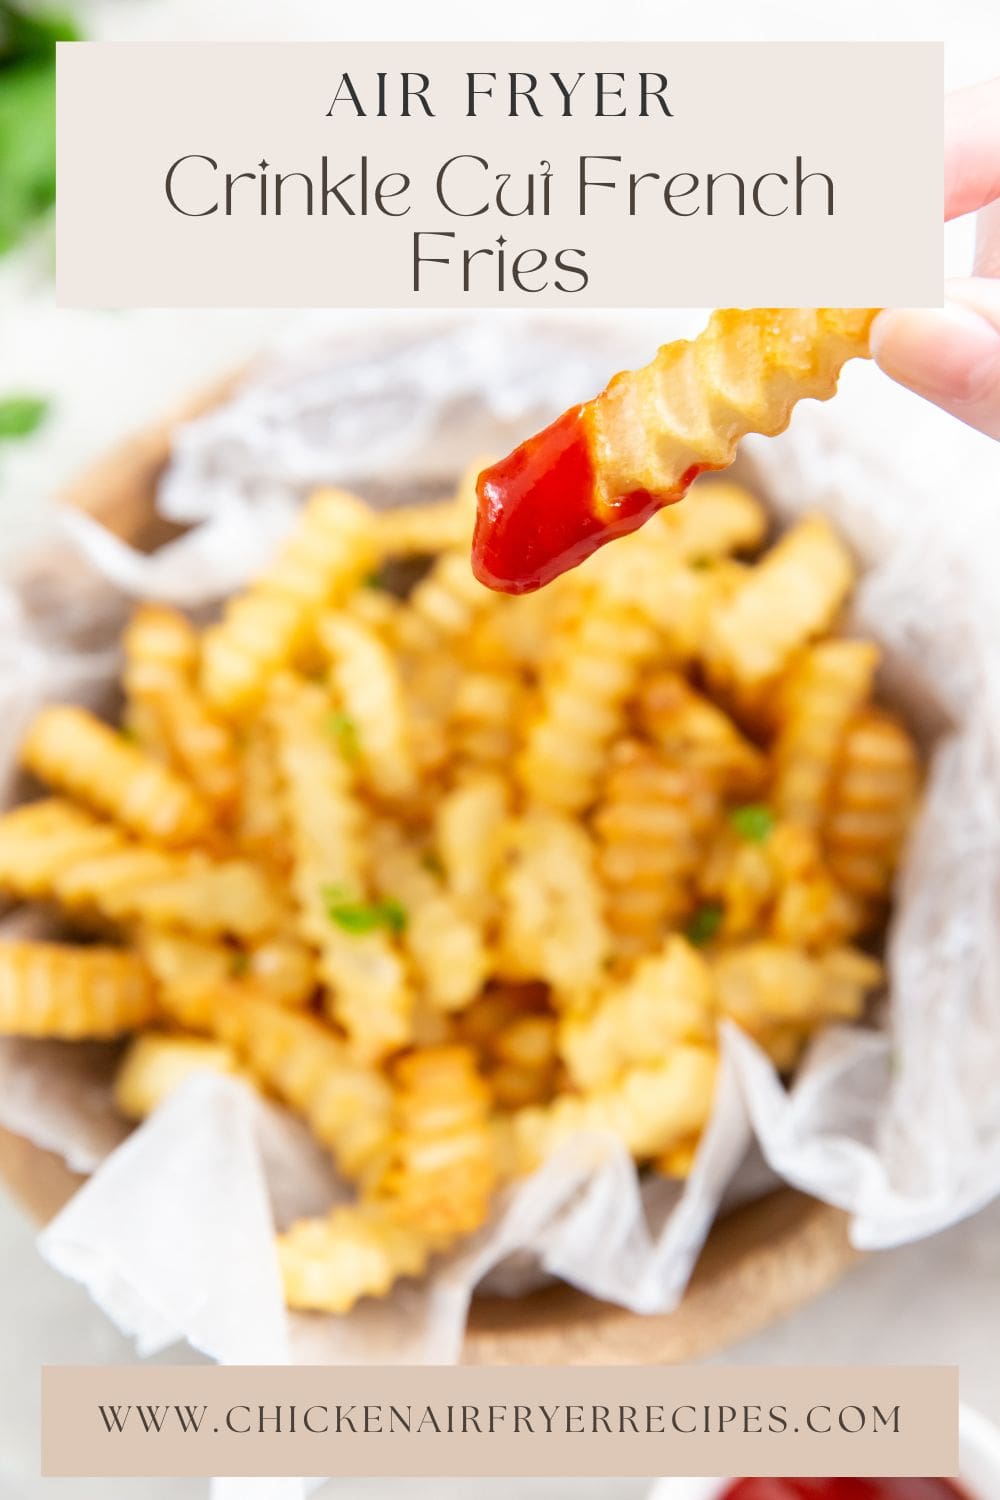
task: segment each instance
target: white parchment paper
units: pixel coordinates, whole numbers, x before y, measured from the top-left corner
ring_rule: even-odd
[[[659,1181],[641,1193],[633,1164],[611,1140],[573,1141],[532,1178],[508,1192],[492,1223],[430,1278],[340,1319],[285,1316],[271,1241],[274,1225],[330,1204],[343,1190],[303,1128],[229,1079],[196,1078],[127,1140],[107,1101],[108,1051],[9,1041],[0,1046],[0,1120],[94,1174],[40,1239],[48,1260],[83,1283],[147,1354],[183,1337],[223,1362],[445,1361],[457,1357],[471,1291],[484,1276],[512,1293],[540,1268],[642,1313],[675,1305],[722,1198],[732,1190],[752,1135],[779,1177],[850,1211],[857,1245],[884,1247],[941,1229],[1000,1193],[1000,612],[993,565],[1000,552],[1000,451],[855,362],[831,404],[805,403],[782,438],[747,442],[741,466],[783,519],[817,507],[830,513],[867,569],[855,603],[855,621],[884,647],[883,690],[920,729],[931,757],[925,803],[901,880],[889,943],[890,999],[882,1029],[832,1029],[816,1042],[789,1092],[752,1042],[730,1027],[715,1115],[684,1189]],[[0,586],[0,781],[13,794],[15,746],[38,703],[55,696],[98,701],[114,680],[117,632],[131,599],[145,596],[207,606],[248,578],[268,556],[303,495],[319,482],[347,483],[377,501],[444,493],[470,458],[500,450],[603,384],[613,368],[650,357],[654,343],[691,330],[691,316],[662,313],[648,343],[607,323],[491,319],[380,330],[348,343],[317,340],[279,350],[225,407],[181,430],[159,500],[163,513],[193,528],[152,557],[140,556],[79,515],[67,514],[60,541]]]

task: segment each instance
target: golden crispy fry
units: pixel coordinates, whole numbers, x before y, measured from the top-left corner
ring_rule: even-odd
[[[633,1155],[640,1159],[654,1158],[703,1129],[711,1110],[717,1070],[717,1054],[714,1048],[679,1043],[654,1067],[632,1069],[611,1087],[583,1095],[563,1094],[547,1107],[523,1109],[510,1117],[509,1125],[501,1133],[501,1148],[507,1153],[512,1170],[530,1171],[566,1140],[579,1132],[607,1132],[617,1137]]]
[[[74,947],[58,944],[13,941],[0,943],[0,1034],[69,1039],[110,1038],[153,1022],[158,1012],[151,978],[142,961],[133,953],[110,947]]]
[[[169,954],[162,941],[158,951],[148,950],[150,962],[160,980],[160,1000],[165,1011],[182,1027],[207,1033],[229,1046],[261,1087],[275,1095],[306,1120],[317,1139],[329,1148],[343,1175],[355,1181],[382,1168],[389,1130],[391,1090],[383,1074],[355,1060],[343,1040],[316,1018],[260,998],[252,983],[240,980],[210,981],[208,955],[200,972],[195,955]]]
[[[470,543],[475,516],[475,492],[473,487],[471,501],[468,493],[461,492],[449,500],[392,507],[376,512],[376,540],[380,554],[385,557],[427,556],[465,547]]]
[[[733,687],[737,692],[754,691],[772,682],[787,665],[795,652],[832,625],[854,580],[854,567],[847,549],[824,518],[813,515],[787,532],[711,617],[704,656],[711,680],[723,688]]]
[[[210,712],[195,685],[200,643],[192,624],[180,612],[160,605],[143,605],[134,614],[123,639],[125,662],[123,681],[127,698],[126,719],[133,726],[146,726],[146,730],[210,804],[224,812],[232,806],[239,792],[239,773],[235,743],[229,728]]]
[[[676,492],[692,469],[721,468],[732,462],[738,441],[751,431],[773,435],[785,429],[796,401],[809,397],[825,399],[833,395],[843,362],[868,353],[868,333],[875,309],[758,309],[721,310],[713,313],[705,330],[693,341],[680,340],[661,347],[653,361],[641,369],[617,375],[602,396],[591,404],[591,447],[596,502],[613,505],[615,497],[641,491],[657,494]]]
[[[394,1130],[387,1169],[375,1190],[377,1199],[390,1203],[395,1221],[411,1226],[442,1244],[453,1236],[471,1232],[485,1222],[497,1176],[495,1141],[489,1125],[490,1093],[477,1071],[474,1055],[468,1048],[453,1046],[421,1049],[401,1059],[395,1067]]]
[[[297,654],[309,644],[315,619],[322,607],[341,601],[359,580],[375,566],[377,555],[373,514],[362,502],[339,490],[322,490],[309,499],[286,546],[270,569],[247,591],[228,604],[221,622],[204,633],[202,657],[202,687],[209,704],[226,714],[243,715],[263,701],[269,677],[293,663]]]
[[[602,894],[596,871],[594,847],[585,829],[577,821],[559,813],[536,809],[509,825],[506,866],[501,885],[502,912],[500,940],[502,971],[507,978],[543,978],[570,1004],[583,998],[598,985],[611,946],[602,911]]]
[[[325,615],[320,626],[320,639],[331,660],[331,675],[336,688],[340,719],[331,714],[333,734],[340,730],[341,749],[356,759],[359,773],[379,796],[389,799],[406,799],[414,795],[418,779],[400,674],[391,651],[372,630],[346,613]]]
[[[860,1015],[866,998],[881,982],[883,970],[878,961],[854,948],[835,948],[813,958],[799,949],[770,942],[754,942],[719,953],[711,963],[720,1013],[738,1022],[752,1033],[759,1027],[785,1023],[815,1025],[831,1019],[854,1020]]]
[[[760,501],[742,485],[730,480],[708,479],[697,483],[688,494],[683,505],[671,506],[658,512],[647,525],[665,531],[686,561],[698,563],[735,553],[757,550],[764,541],[768,528],[767,512]]]
[[[581,812],[595,800],[607,748],[624,727],[626,703],[636,687],[642,667],[653,657],[656,647],[656,632],[628,607],[597,601],[579,617],[568,639],[556,645],[559,663],[543,686],[539,715],[528,729],[525,749],[517,764],[518,776],[530,798],[565,812]]]
[[[24,899],[48,899],[54,894],[54,883],[60,872],[71,870],[75,864],[121,848],[124,841],[119,829],[96,819],[67,801],[51,798],[20,806],[0,816],[0,889]]]
[[[42,710],[36,718],[21,749],[22,764],[44,782],[81,799],[140,836],[168,845],[192,843],[207,833],[210,821],[208,810],[191,786],[135,747],[84,708],[52,706]]]
[[[403,940],[429,1006],[446,1011],[460,1010],[480,992],[488,974],[488,956],[480,926],[466,914],[443,882],[399,826],[383,821],[373,828],[371,847],[375,886],[380,896],[400,903],[406,916]]]
[[[233,1075],[239,1071],[235,1054],[225,1045],[194,1036],[154,1032],[142,1033],[132,1040],[119,1065],[114,1082],[114,1099],[117,1110],[129,1119],[142,1120],[154,1111],[189,1077],[201,1072]]]
[[[310,1001],[318,986],[318,974],[315,956],[306,945],[293,938],[276,937],[261,943],[244,954],[236,955],[236,973],[245,972],[246,978],[269,999],[279,1004],[302,1006]]]
[[[0,819],[0,887],[19,897],[54,899],[71,912],[92,911],[115,922],[140,922],[210,934],[228,933],[249,939],[265,936],[286,921],[287,911],[279,889],[255,866],[243,860],[216,861],[198,852],[155,849],[131,841],[119,830],[63,803],[52,800],[20,808]]]
[[[405,651],[431,651],[465,635],[478,615],[492,607],[494,595],[473,576],[467,552],[443,552],[410,594],[407,606],[400,612],[397,622],[397,644]]]
[[[833,778],[823,836],[831,868],[847,890],[878,899],[887,897],[916,803],[920,780],[919,761],[913,740],[899,722],[883,711],[868,709],[859,714],[847,730]]]
[[[509,813],[509,787],[500,773],[483,771],[468,775],[438,800],[434,813],[435,845],[449,889],[463,911],[483,925],[492,919],[498,907],[497,886],[500,864],[504,852],[503,835]]]
[[[383,1204],[363,1203],[337,1207],[326,1218],[301,1220],[278,1237],[277,1246],[286,1303],[290,1308],[340,1314],[348,1312],[364,1296],[385,1296],[399,1277],[419,1275],[425,1270],[434,1246],[420,1231],[399,1224]]]
[[[715,1026],[712,975],[704,959],[682,936],[669,937],[660,952],[640,961],[629,978],[607,989],[598,999],[591,1014],[565,1016],[559,1026],[559,1047],[572,1081],[585,1092],[611,1085],[632,1067],[654,1067],[677,1042],[712,1042]]]
[[[351,769],[328,728],[330,708],[326,694],[316,685],[285,676],[273,686],[269,712],[275,732],[286,816],[294,854],[292,884],[299,910],[301,933],[319,952],[319,969],[334,1017],[343,1025],[360,1056],[374,1060],[404,1045],[409,1040],[413,1001],[401,957],[391,933],[380,928],[359,929],[359,924],[339,923],[330,906],[359,907],[368,897],[365,861],[365,813],[351,786]]]
[[[593,823],[599,844],[598,869],[605,886],[607,920],[617,939],[617,951],[630,956],[658,947],[668,923],[680,922],[694,906],[694,878],[719,806],[709,778],[681,760],[672,764],[651,747],[629,739],[615,745]]]
[[[780,816],[813,829],[819,828],[825,814],[834,764],[850,720],[871,694],[879,650],[868,640],[827,640],[810,647],[793,668],[780,693],[780,727],[773,749],[774,771],[772,802]]]
[[[463,676],[453,702],[449,728],[455,757],[473,767],[504,767],[510,762],[518,743],[517,731],[525,694],[523,684],[510,672],[469,671]]]
[[[637,704],[639,723],[666,758],[687,768],[703,771],[728,796],[750,799],[762,791],[768,773],[764,755],[737,727],[727,714],[708,698],[696,691],[679,672],[661,671],[648,675],[639,689]]]
[[[273,734],[263,717],[248,725],[240,753],[241,784],[234,833],[241,850],[284,874],[291,865],[291,855],[287,826],[282,812],[281,785]]]

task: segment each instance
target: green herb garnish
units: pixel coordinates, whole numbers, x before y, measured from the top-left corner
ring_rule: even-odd
[[[748,804],[731,809],[728,816],[731,825],[740,836],[750,842],[763,844],[774,830],[776,820],[772,810],[764,804]]]
[[[689,560],[689,567],[695,571],[709,571],[714,565],[715,559],[708,555],[696,555]]]
[[[443,862],[435,850],[426,850],[421,854],[420,859],[421,866],[429,873],[438,878],[443,878],[445,874]]]
[[[245,952],[235,952],[232,957],[230,967],[230,973],[232,977],[237,978],[246,976],[250,970],[250,955]]]
[[[717,935],[723,919],[723,908],[715,903],[707,903],[698,908],[691,918],[685,930],[685,936],[692,945],[698,947],[705,946]]]
[[[50,404],[45,398],[26,394],[20,394],[0,398],[0,440],[19,439],[31,435],[44,421],[50,409]],[[0,74],[0,89],[2,89],[2,74]]]
[[[382,570],[378,569],[370,572],[363,578],[362,583],[364,587],[372,589],[385,589],[386,585],[386,581]]]
[[[380,901],[366,901],[357,897],[351,892],[340,886],[324,886],[321,893],[329,920],[351,935],[364,935],[379,929],[386,929],[399,936],[405,929],[407,924],[406,910],[395,898],[386,898]]]
[[[327,730],[337,742],[341,753],[347,761],[356,761],[360,755],[360,740],[356,723],[349,715],[341,711],[335,711],[330,714],[326,721]]]

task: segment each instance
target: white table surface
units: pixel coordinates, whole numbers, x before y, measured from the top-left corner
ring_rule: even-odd
[[[0,391],[32,389],[53,397],[53,417],[35,440],[0,451],[0,561],[49,525],[51,495],[88,457],[214,375],[235,366],[287,324],[288,315],[274,312],[98,313],[57,311],[52,304],[49,239],[44,233],[25,251],[0,263]],[[923,1243],[870,1258],[815,1304],[723,1356],[744,1363],[947,1362],[960,1365],[963,1399],[1000,1419],[1000,1364],[995,1351],[1000,1319],[1000,1203],[973,1219]],[[29,1500],[56,1492],[78,1500],[141,1496],[146,1500],[194,1500],[207,1492],[199,1481],[39,1481],[37,1475],[37,1370],[43,1362],[113,1363],[131,1360],[131,1349],[80,1291],[44,1265],[34,1247],[32,1230],[14,1206],[0,1198],[0,1499]],[[658,36],[950,36],[947,75],[954,84],[1000,71],[1000,39],[993,0],[914,0],[904,8],[890,0],[845,0],[836,8],[790,3],[679,0],[668,12],[647,0],[626,0],[610,10],[589,1],[576,7],[577,35]],[[140,38],[334,35],[333,6],[302,0],[82,0],[91,34]],[[492,13],[441,0],[421,6],[424,36],[564,35],[547,0],[524,5],[498,27]],[[476,1496],[637,1500],[648,1488],[643,1480],[475,1481]],[[469,1481],[372,1481],[343,1481],[322,1492],[351,1499],[469,1495]],[[384,0],[335,22],[342,36],[412,35],[411,11],[395,0]],[[962,270],[969,243],[967,228],[958,228],[948,240],[951,269]],[[344,315],[344,323],[363,321],[365,314]]]

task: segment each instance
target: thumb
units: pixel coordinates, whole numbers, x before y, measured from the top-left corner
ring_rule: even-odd
[[[872,327],[871,348],[874,359],[889,376],[971,426],[1000,441],[1000,280],[972,278],[948,283],[943,309],[886,309],[879,314]]]

